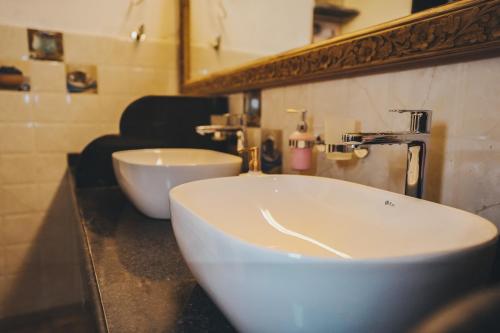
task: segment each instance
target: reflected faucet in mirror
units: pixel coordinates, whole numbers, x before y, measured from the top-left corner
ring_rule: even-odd
[[[196,126],[195,130],[200,135],[212,135],[212,139],[215,141],[224,141],[236,137],[236,151],[239,152],[247,148],[246,128],[245,120],[243,115],[232,115],[228,113],[221,115],[211,115],[211,124],[209,125]]]
[[[368,133],[360,132],[343,134],[341,143],[327,145],[327,152],[335,156],[335,153],[350,154],[359,148],[371,145],[398,144],[407,144],[407,162],[405,186],[405,194],[417,198],[422,198],[424,189],[424,184],[425,168],[427,144],[430,136],[431,120],[432,111],[428,110],[390,110],[391,112],[406,113],[410,113],[411,118],[410,123],[410,130],[401,132],[386,132]]]

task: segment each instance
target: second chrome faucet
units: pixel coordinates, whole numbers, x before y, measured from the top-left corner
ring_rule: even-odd
[[[196,132],[201,135],[212,135],[213,140],[220,141],[236,138],[236,152],[242,156],[244,161],[243,171],[246,171],[246,165],[248,165],[248,172],[261,173],[260,152],[259,147],[248,147],[246,126],[243,115],[236,115],[224,114],[222,115],[212,116],[211,125],[196,126]]]
[[[198,126],[195,128],[197,133],[201,135],[212,135],[213,140],[218,141],[223,141],[236,136],[236,151],[240,151],[247,148],[246,127],[243,115],[232,115],[227,113],[222,115],[212,115],[211,124],[209,125]]]

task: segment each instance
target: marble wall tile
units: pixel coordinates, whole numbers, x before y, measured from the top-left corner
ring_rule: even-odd
[[[456,138],[456,161],[454,173],[455,181],[453,194],[452,205],[465,209],[478,214],[484,214],[493,217],[494,221],[500,226],[500,215],[493,215],[494,212],[499,213],[498,207],[500,204],[500,141],[462,138]]]
[[[283,126],[283,122],[285,119],[285,115],[284,110],[286,109],[284,95],[284,88],[272,88],[261,91],[261,127],[265,128],[274,129],[281,129]]]
[[[461,115],[458,108],[461,103],[459,96],[459,91],[463,77],[463,64],[453,64],[409,70],[392,73],[389,83],[389,94],[390,108],[397,109],[417,109],[432,110],[432,125],[440,127],[441,132],[445,126],[447,136],[452,136],[457,135],[458,126]],[[400,124],[400,129],[407,129],[409,120],[405,120],[405,122]]]
[[[349,116],[361,122],[361,130],[368,131],[384,130],[391,127],[393,120],[393,116],[387,112],[391,107],[389,100],[389,84],[390,80],[389,75],[378,74],[352,78],[347,81],[348,99],[348,104]]]
[[[444,125],[441,133],[440,127],[436,127],[432,128],[433,132],[431,136],[427,153],[427,172],[425,178],[425,199],[449,205],[453,205],[453,197],[455,190],[455,185],[457,181],[455,170],[457,162],[457,153],[456,140],[446,134],[446,128]]]
[[[294,129],[297,119],[289,117],[282,112],[287,106],[304,107],[310,109],[310,119],[315,133],[326,133],[327,142],[339,141],[341,133],[349,130],[382,131],[408,130],[409,116],[389,113],[388,109],[403,108],[430,109],[434,112],[428,154],[428,172],[426,176],[426,187],[425,198],[480,214],[488,218],[500,226],[500,159],[499,135],[500,119],[498,109],[500,94],[497,71],[500,66],[500,57],[488,59],[390,72],[286,87],[273,88],[262,91],[262,127],[282,129],[284,133],[284,173],[295,173],[289,165],[289,150],[286,146],[286,138]],[[343,179],[402,193],[404,189],[406,162],[406,148],[402,146],[371,147],[369,156],[363,160],[337,161],[328,160],[323,154],[316,154],[316,166],[310,173],[322,176]]]
[[[340,161],[328,159],[324,154],[318,154],[318,168],[316,172],[317,175],[346,180],[399,193],[404,193],[404,187],[406,160],[406,148],[399,146],[379,146],[370,147],[370,154],[364,159],[358,159],[354,157],[350,160]]]
[[[498,57],[481,61],[463,63],[463,76],[460,82],[459,95],[462,96],[461,102],[455,110],[460,116],[461,121],[458,129],[460,137],[468,137],[483,140],[500,140],[500,114],[499,110],[500,100],[500,85],[498,81],[500,70],[500,62]]]
[[[348,119],[349,115],[348,81],[345,79],[340,79],[331,81],[319,82],[311,84],[311,98],[312,100],[311,109],[314,127],[321,132],[325,132],[326,128],[330,128],[327,132],[344,127],[337,123],[339,120]],[[336,138],[339,136],[331,136]]]
[[[243,114],[244,106],[244,97],[243,93],[239,93],[237,94],[233,94],[229,96],[229,101],[228,99],[229,107],[229,111],[230,113],[235,115],[239,115]]]

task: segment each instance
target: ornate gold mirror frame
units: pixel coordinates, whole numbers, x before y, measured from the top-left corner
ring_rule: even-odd
[[[466,58],[476,58],[500,55],[500,0],[462,0],[383,24],[301,48],[296,49],[274,56],[263,58],[240,67],[217,72],[200,79],[189,80],[189,35],[189,0],[180,0],[180,46],[179,51],[180,77],[180,89],[182,93],[194,95],[207,94],[224,94],[262,88],[322,80],[364,72],[392,68],[403,68],[418,64],[425,64],[456,61]]]

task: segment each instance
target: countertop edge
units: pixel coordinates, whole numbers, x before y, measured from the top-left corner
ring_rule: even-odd
[[[78,199],[76,197],[76,184],[72,167],[68,160],[67,176],[70,190],[71,199],[73,207],[73,213],[78,221],[79,223],[78,232],[80,244],[80,254],[83,261],[88,285],[90,301],[91,301],[93,305],[92,309],[96,322],[96,327],[100,333],[108,333],[109,331],[105,312],[101,300],[101,293],[95,270],[87,235],[83,223],[84,220],[81,209],[78,203]]]

